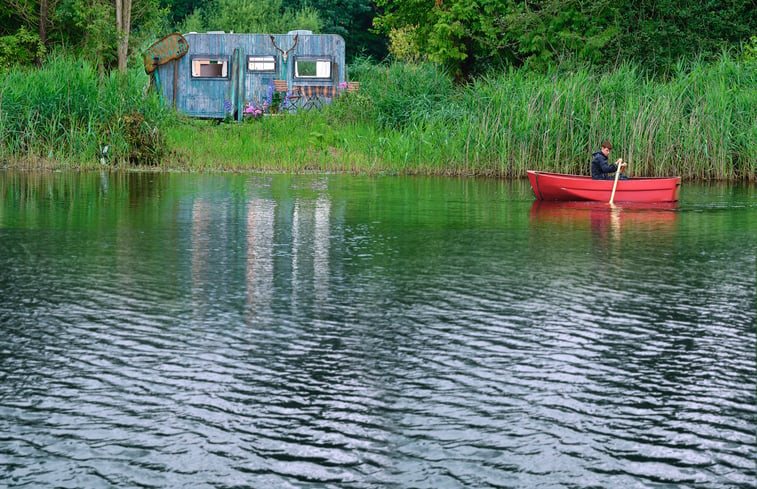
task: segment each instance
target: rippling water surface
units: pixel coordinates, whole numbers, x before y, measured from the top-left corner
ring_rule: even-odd
[[[0,174],[0,480],[11,487],[506,488],[755,487],[755,468],[755,348],[757,192],[756,188],[684,185],[679,205],[610,208],[594,204],[551,205],[535,203],[526,182],[395,177],[129,174]]]

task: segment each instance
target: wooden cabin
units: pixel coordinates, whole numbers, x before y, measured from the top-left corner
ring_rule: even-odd
[[[194,117],[242,120],[245,107],[251,104],[261,107],[269,96],[269,90],[278,91],[288,98],[288,103],[301,107],[330,102],[346,84],[345,43],[341,36],[332,34],[314,34],[309,31],[293,31],[286,34],[240,34],[217,32],[184,34],[184,53],[177,59],[162,62],[155,56],[154,81],[166,102],[173,105],[177,110]],[[148,62],[149,53],[145,57],[146,69]]]

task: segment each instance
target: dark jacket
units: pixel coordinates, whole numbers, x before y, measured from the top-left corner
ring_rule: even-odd
[[[592,179],[604,180],[607,179],[612,179],[614,178],[608,174],[617,172],[617,166],[613,164],[608,164],[608,158],[599,150],[593,153],[593,157],[591,163],[591,175]]]

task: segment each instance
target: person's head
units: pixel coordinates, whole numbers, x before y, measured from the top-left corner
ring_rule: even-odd
[[[608,156],[612,148],[612,144],[610,141],[604,140],[601,145],[601,149],[602,153],[606,156]]]

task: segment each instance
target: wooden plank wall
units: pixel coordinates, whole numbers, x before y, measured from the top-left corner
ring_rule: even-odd
[[[183,35],[190,45],[187,54],[177,61],[173,61],[159,67],[159,78],[164,99],[168,104],[176,99],[176,109],[191,116],[206,118],[225,118],[230,103],[232,112],[240,120],[245,102],[261,103],[266,98],[268,89],[274,79],[286,79],[290,87],[303,82],[294,80],[294,60],[296,56],[332,56],[335,71],[331,80],[309,80],[307,84],[334,86],[346,81],[345,46],[342,36],[330,34],[299,34],[296,45],[288,54],[286,63],[281,53],[271,41],[270,34],[235,34],[213,33],[199,34],[194,33]],[[200,79],[191,77],[191,62],[194,56],[225,56],[228,60],[228,77],[220,79]],[[247,71],[247,58],[251,56],[276,56],[276,73],[255,73]],[[296,35],[276,34],[274,38],[276,46],[285,51],[293,46]],[[174,81],[174,63],[177,63],[178,80]]]

